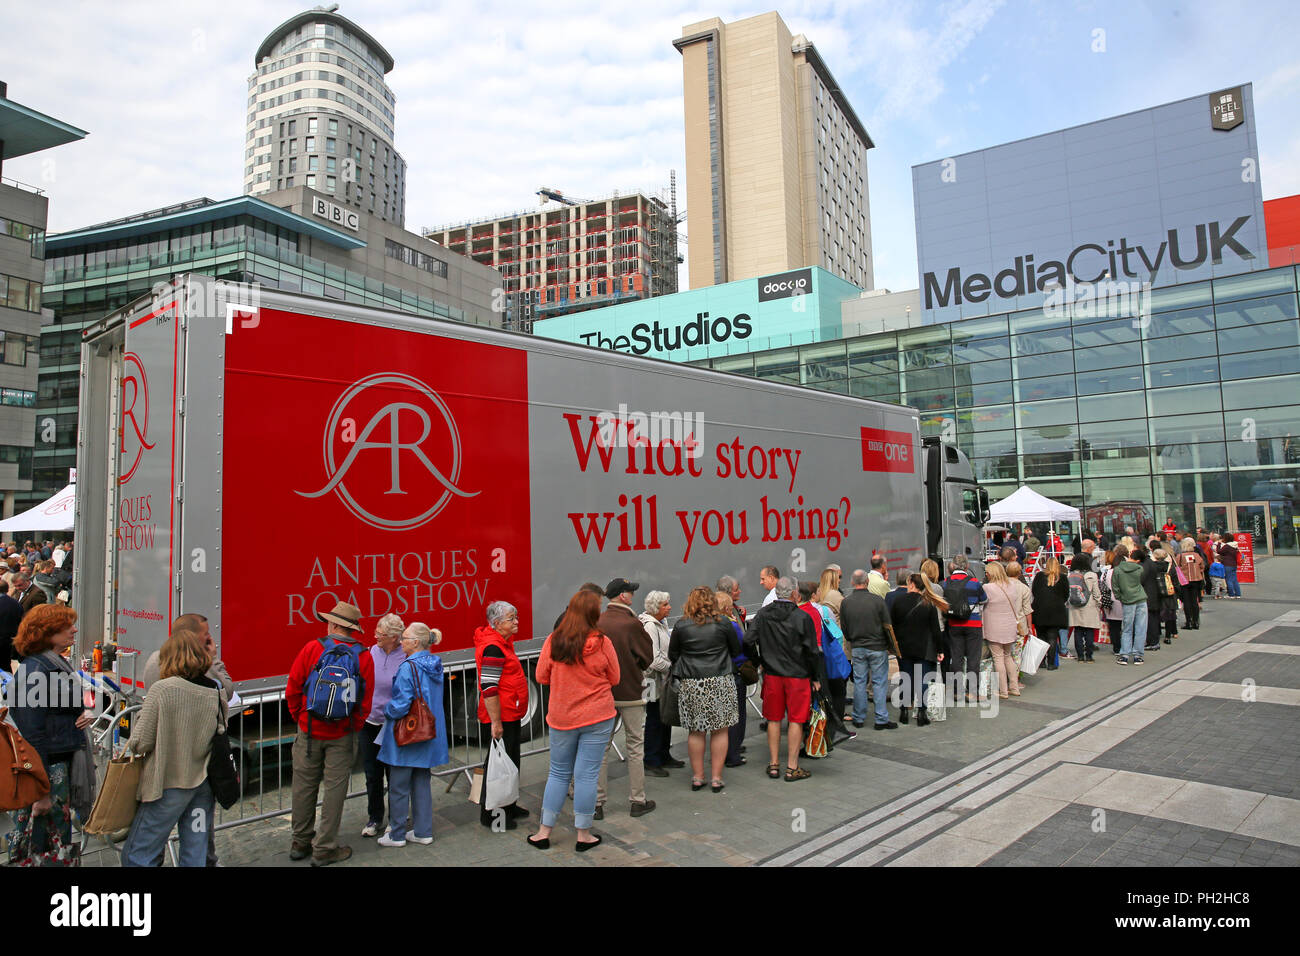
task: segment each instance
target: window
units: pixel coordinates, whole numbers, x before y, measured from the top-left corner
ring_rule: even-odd
[[[26,407],[35,407],[36,399],[36,392],[18,389],[4,388],[0,390],[0,404],[9,406]]]
[[[336,177],[327,175],[326,178],[326,191],[331,193],[336,191]]]
[[[308,171],[319,171],[319,157],[313,155],[308,158]]]
[[[325,168],[326,172],[333,173],[337,171],[337,160],[333,157],[326,157],[326,166]]]
[[[292,157],[289,161],[289,165],[288,172],[293,173],[297,171],[297,159]]]
[[[333,134],[337,134],[338,130],[338,121],[335,119],[328,119],[328,133]]]
[[[296,154],[297,150],[297,140],[295,139],[289,141],[289,151],[290,155]]]
[[[24,311],[39,312],[41,299],[41,284],[17,277],[0,274],[0,305]]]
[[[305,138],[304,152],[314,152],[316,148],[316,140],[314,136],[309,136]]]
[[[336,140],[333,138],[326,138],[326,152],[332,154],[336,152]]]
[[[291,176],[286,178],[286,188],[294,188],[294,177]]]
[[[16,239],[29,241],[33,258],[44,258],[44,229],[0,217],[0,235],[6,235]]]
[[[284,171],[284,160],[279,160],[278,167],[278,171],[277,169],[278,174],[283,175]]]
[[[291,119],[288,123],[288,135],[291,137],[296,135],[296,121]]]
[[[308,174],[305,178],[305,185],[310,188],[315,188],[316,182],[316,175]]]
[[[318,119],[314,117],[308,119],[308,127],[307,131],[309,134],[313,134],[317,132]]]

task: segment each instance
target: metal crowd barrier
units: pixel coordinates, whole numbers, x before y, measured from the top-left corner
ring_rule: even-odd
[[[242,800],[227,811],[217,807],[217,831],[274,818],[291,812],[292,792],[290,747],[298,731],[285,706],[283,688],[242,697],[242,713],[240,721],[240,776],[245,788]],[[450,792],[463,777],[468,786],[475,768],[484,766],[490,745],[490,734],[484,734],[477,718],[478,692],[473,654],[461,651],[444,656],[444,714],[449,730],[449,764],[431,771],[434,777],[447,779],[446,792]],[[535,670],[543,640],[516,643],[516,651],[529,683],[529,710],[521,721],[521,759],[550,751],[549,731],[544,720],[547,690],[536,683]],[[359,757],[349,776],[348,799],[365,795],[365,776]]]

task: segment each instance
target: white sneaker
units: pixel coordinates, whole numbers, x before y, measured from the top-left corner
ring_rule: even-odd
[[[398,848],[406,846],[406,840],[394,840],[390,838],[388,831],[384,835],[379,837],[377,841],[378,845],[385,847]]]
[[[373,822],[368,822],[362,830],[361,835],[366,838],[372,838],[376,836],[378,832],[378,825]]]
[[[412,842],[421,845],[430,845],[434,842],[434,838],[432,836],[426,837],[411,836],[406,839]]]

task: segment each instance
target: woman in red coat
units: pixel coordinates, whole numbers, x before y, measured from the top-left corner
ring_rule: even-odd
[[[490,604],[486,611],[488,625],[479,627],[474,633],[475,659],[479,685],[479,701],[480,743],[485,744],[489,738],[502,739],[507,753],[516,766],[520,766],[521,722],[528,709],[528,682],[513,646],[519,625],[517,608],[507,602],[497,601]],[[504,807],[504,829],[517,829],[517,819],[529,815],[527,810],[514,804]],[[483,826],[492,828],[499,811],[487,811],[481,804],[480,821]]]

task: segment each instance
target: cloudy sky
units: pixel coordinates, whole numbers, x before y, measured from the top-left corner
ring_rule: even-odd
[[[797,1],[778,8],[789,26],[816,44],[877,144],[868,156],[876,287],[899,290],[917,287],[911,165],[1247,82],[1253,82],[1264,198],[1300,194],[1300,58],[1294,51],[1300,16],[1287,0],[1246,5],[978,0],[907,4],[890,0]],[[684,197],[681,60],[671,43],[683,26],[715,15],[730,21],[770,10],[725,0],[711,3],[550,0],[546,3],[347,0],[339,10],[384,43],[397,61],[388,81],[397,98],[397,146],[408,161],[407,229],[530,208],[543,184],[583,199],[619,190],[664,190],[674,168]],[[307,0],[46,2],[14,3],[5,10],[0,65],[11,99],[90,131],[85,141],[5,164],[4,175],[46,188],[51,198],[50,231],[66,230],[200,196],[227,198],[242,192],[246,89],[255,50],[270,28],[311,5]]]

